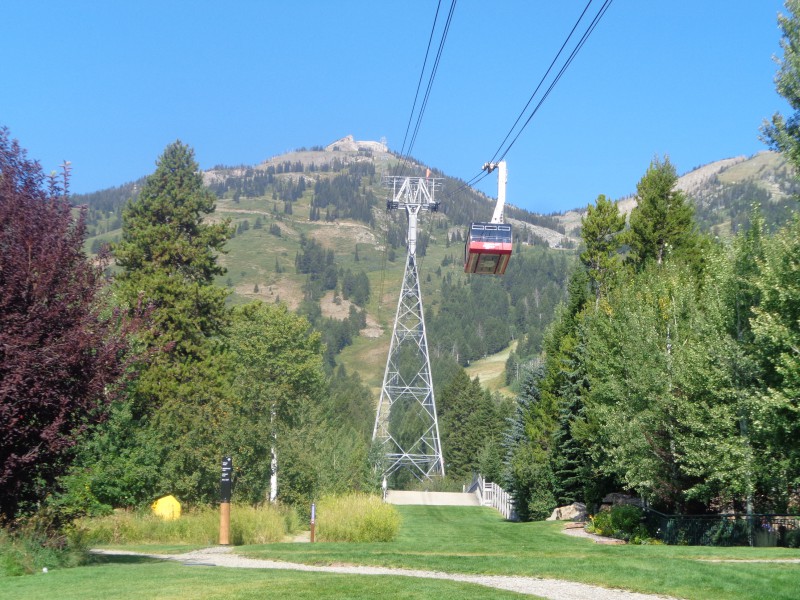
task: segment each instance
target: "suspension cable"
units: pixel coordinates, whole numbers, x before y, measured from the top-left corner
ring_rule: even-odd
[[[457,0],[452,0],[447,18],[445,22],[435,58],[432,65],[424,95],[420,103],[416,118],[416,122],[407,149],[404,141],[401,151],[401,162],[395,172],[404,171],[409,162],[412,150],[417,138],[424,114],[438,69],[457,2]],[[421,82],[425,69],[430,48],[430,41],[420,77]],[[409,119],[409,127],[414,115],[414,111],[417,105],[416,98]],[[436,18],[435,17],[431,35],[431,39],[436,25]],[[438,19],[439,8],[437,5],[436,15]],[[408,136],[408,127],[405,135]]]
[[[605,0],[603,4],[585,31],[554,79],[551,83],[546,91],[518,132],[499,157],[498,160],[502,160],[510,150],[554,88],[573,61],[588,39],[614,0]],[[502,143],[501,146],[495,154],[495,158],[502,147]]]
[[[489,162],[498,162],[503,160],[549,95],[584,45],[614,0],[605,0],[565,61],[541,98],[511,141],[503,151],[503,147],[512,135],[536,96],[542,87],[584,18],[593,1],[589,0],[539,82],[522,110],[497,149]],[[487,172],[481,171],[456,189],[445,196],[442,201],[447,201],[468,187],[472,187],[488,176]]]
[[[406,143],[416,107],[428,59],[441,5],[441,0],[439,0],[430,33],[423,63],[410,113],[401,148],[400,155],[404,157],[405,151]]]
[[[588,10],[593,0],[589,0],[566,38],[544,74],[537,85],[530,97],[506,135],[495,153],[489,162],[491,163],[495,162],[500,150],[511,135],[518,124],[523,117],[528,108],[548,76],[575,32],[578,26]]]

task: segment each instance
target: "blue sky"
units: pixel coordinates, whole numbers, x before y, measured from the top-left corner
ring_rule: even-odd
[[[253,164],[296,147],[324,145],[350,133],[362,141],[386,138],[392,150],[400,151],[437,5],[436,0],[240,1],[159,1],[115,2],[6,0],[0,8],[0,52],[4,57],[0,91],[0,120],[48,173],[67,159],[73,164],[72,192],[87,192],[124,183],[152,172],[163,147],[178,138],[193,147],[201,169],[218,164]],[[602,193],[615,199],[630,193],[654,156],[668,154],[680,174],[714,160],[765,150],[758,138],[761,120],[789,108],[774,90],[775,56],[780,54],[777,12],[784,10],[782,0],[614,0],[605,17],[506,157],[509,167],[508,202],[542,213],[586,206]],[[469,181],[495,153],[586,4],[586,0],[461,0],[457,5],[412,156],[453,176]],[[492,196],[496,194],[496,178],[490,175],[479,186]],[[441,21],[451,3],[443,0]],[[590,14],[603,2],[594,0]]]

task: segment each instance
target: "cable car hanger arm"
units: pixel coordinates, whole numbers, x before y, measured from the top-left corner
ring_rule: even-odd
[[[486,162],[481,169],[490,173],[497,168],[499,168],[498,179],[498,194],[497,203],[492,218],[490,222],[494,224],[497,223],[503,223],[505,199],[506,194],[505,191],[507,180],[507,169],[505,161],[500,161],[496,163]]]

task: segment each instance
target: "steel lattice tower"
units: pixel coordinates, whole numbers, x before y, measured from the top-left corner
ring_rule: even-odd
[[[393,198],[387,202],[387,209],[404,209],[408,215],[407,261],[390,344],[372,440],[382,444],[386,460],[385,475],[389,475],[402,468],[407,468],[416,477],[421,480],[444,475],[444,463],[441,447],[424,318],[416,255],[417,224],[419,214],[426,211],[435,211],[439,208],[433,197],[439,181],[428,177],[391,177],[385,179]]]

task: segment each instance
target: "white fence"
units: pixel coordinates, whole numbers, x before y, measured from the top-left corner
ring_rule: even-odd
[[[477,475],[467,490],[469,492],[474,492],[481,506],[489,506],[497,510],[508,520],[517,520],[512,497],[501,487],[494,483],[485,481],[481,475]]]

